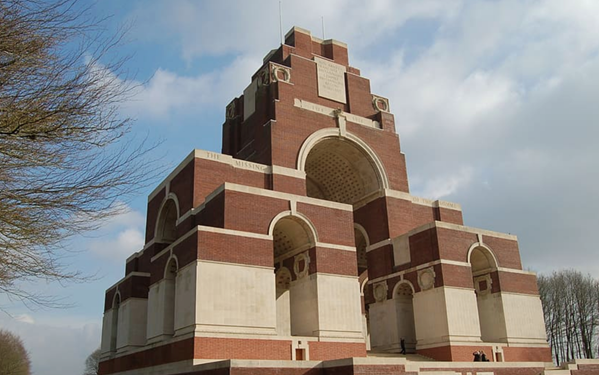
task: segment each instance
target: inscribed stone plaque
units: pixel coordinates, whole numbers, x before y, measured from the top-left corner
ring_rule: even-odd
[[[345,76],[346,67],[317,57],[313,57],[317,65],[318,91],[319,96],[339,102],[346,103]]]
[[[244,121],[251,115],[255,112],[255,96],[257,89],[257,80],[254,80],[244,91],[244,106],[243,110],[244,114]]]

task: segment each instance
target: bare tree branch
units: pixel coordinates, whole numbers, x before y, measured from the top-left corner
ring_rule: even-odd
[[[61,263],[62,243],[71,236],[97,228],[102,221],[121,212],[122,206],[118,202],[129,198],[156,176],[156,172],[148,173],[148,154],[154,147],[147,147],[145,140],[137,141],[129,137],[131,119],[119,117],[119,106],[133,95],[136,88],[132,80],[120,79],[126,59],[111,60],[112,51],[122,42],[123,33],[107,37],[102,31],[102,21],[90,18],[85,8],[81,10],[76,0],[0,0],[0,166],[0,292],[33,305],[54,306],[56,300],[28,292],[19,286],[21,282],[41,279],[55,281],[79,281],[84,279],[79,272],[67,268]]]

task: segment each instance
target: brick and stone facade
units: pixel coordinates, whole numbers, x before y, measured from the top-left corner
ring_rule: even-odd
[[[340,359],[366,357],[367,351],[397,353],[403,336],[408,351],[441,361],[471,361],[473,350],[484,349],[497,368],[505,369],[508,362],[532,362],[518,373],[536,375],[539,363],[551,362],[535,275],[522,269],[516,236],[464,226],[461,208],[457,203],[430,200],[410,195],[405,161],[388,99],[371,93],[369,80],[348,64],[347,46],[335,40],[319,40],[306,31],[295,27],[288,33],[284,44],[267,55],[245,92],[226,107],[221,153],[194,150],[148,197],[145,247],[127,259],[125,277],[106,291],[100,374],[132,373],[245,373],[242,366],[204,364],[221,360],[275,360],[290,374],[364,373],[359,368],[376,365],[370,362],[334,362]],[[404,363],[395,361],[381,366],[407,373]],[[301,365],[301,360],[321,365]],[[340,371],[349,365],[353,372]]]

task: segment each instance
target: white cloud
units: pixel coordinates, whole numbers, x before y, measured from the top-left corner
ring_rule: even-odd
[[[449,196],[470,183],[473,176],[473,169],[470,167],[462,167],[457,170],[453,170],[446,174],[437,176],[431,179],[426,180],[422,189],[418,189],[418,184],[412,184],[417,186],[414,190],[416,195],[436,200]]]
[[[31,315],[27,314],[23,314],[15,316],[15,319],[20,322],[31,324],[34,324],[35,322],[34,318]]]
[[[199,117],[207,111],[213,108],[222,108],[222,114],[227,103],[240,94],[249,83],[252,73],[261,66],[261,58],[249,56],[242,56],[232,61],[229,65],[207,72],[201,72],[197,75],[186,76],[166,69],[158,68],[148,82],[144,83],[136,82],[135,95],[123,105],[123,112],[133,118],[160,122],[165,125],[172,125],[168,120],[184,114],[194,113]]]
[[[127,206],[123,204],[123,213],[115,216],[105,222],[97,232],[91,234],[92,238],[88,243],[87,248],[96,256],[105,259],[117,264],[122,264],[128,256],[143,248],[144,240],[143,234],[145,219],[143,215]]]

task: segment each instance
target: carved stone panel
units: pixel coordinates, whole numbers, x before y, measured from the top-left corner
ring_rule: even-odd
[[[376,301],[377,302],[383,302],[387,300],[388,284],[384,281],[380,282],[373,285],[373,294]]]
[[[428,267],[430,268],[423,269],[418,271],[418,283],[422,291],[428,290],[434,288],[436,274],[435,273],[433,267]]]
[[[309,257],[306,253],[302,253],[297,255],[294,257],[294,267],[293,265],[295,276],[296,274],[297,279],[301,279],[307,275],[309,271],[309,265],[310,259]]]
[[[346,103],[346,96],[345,75],[346,67],[317,57],[314,57],[317,67],[318,93],[319,96],[339,102]]]

